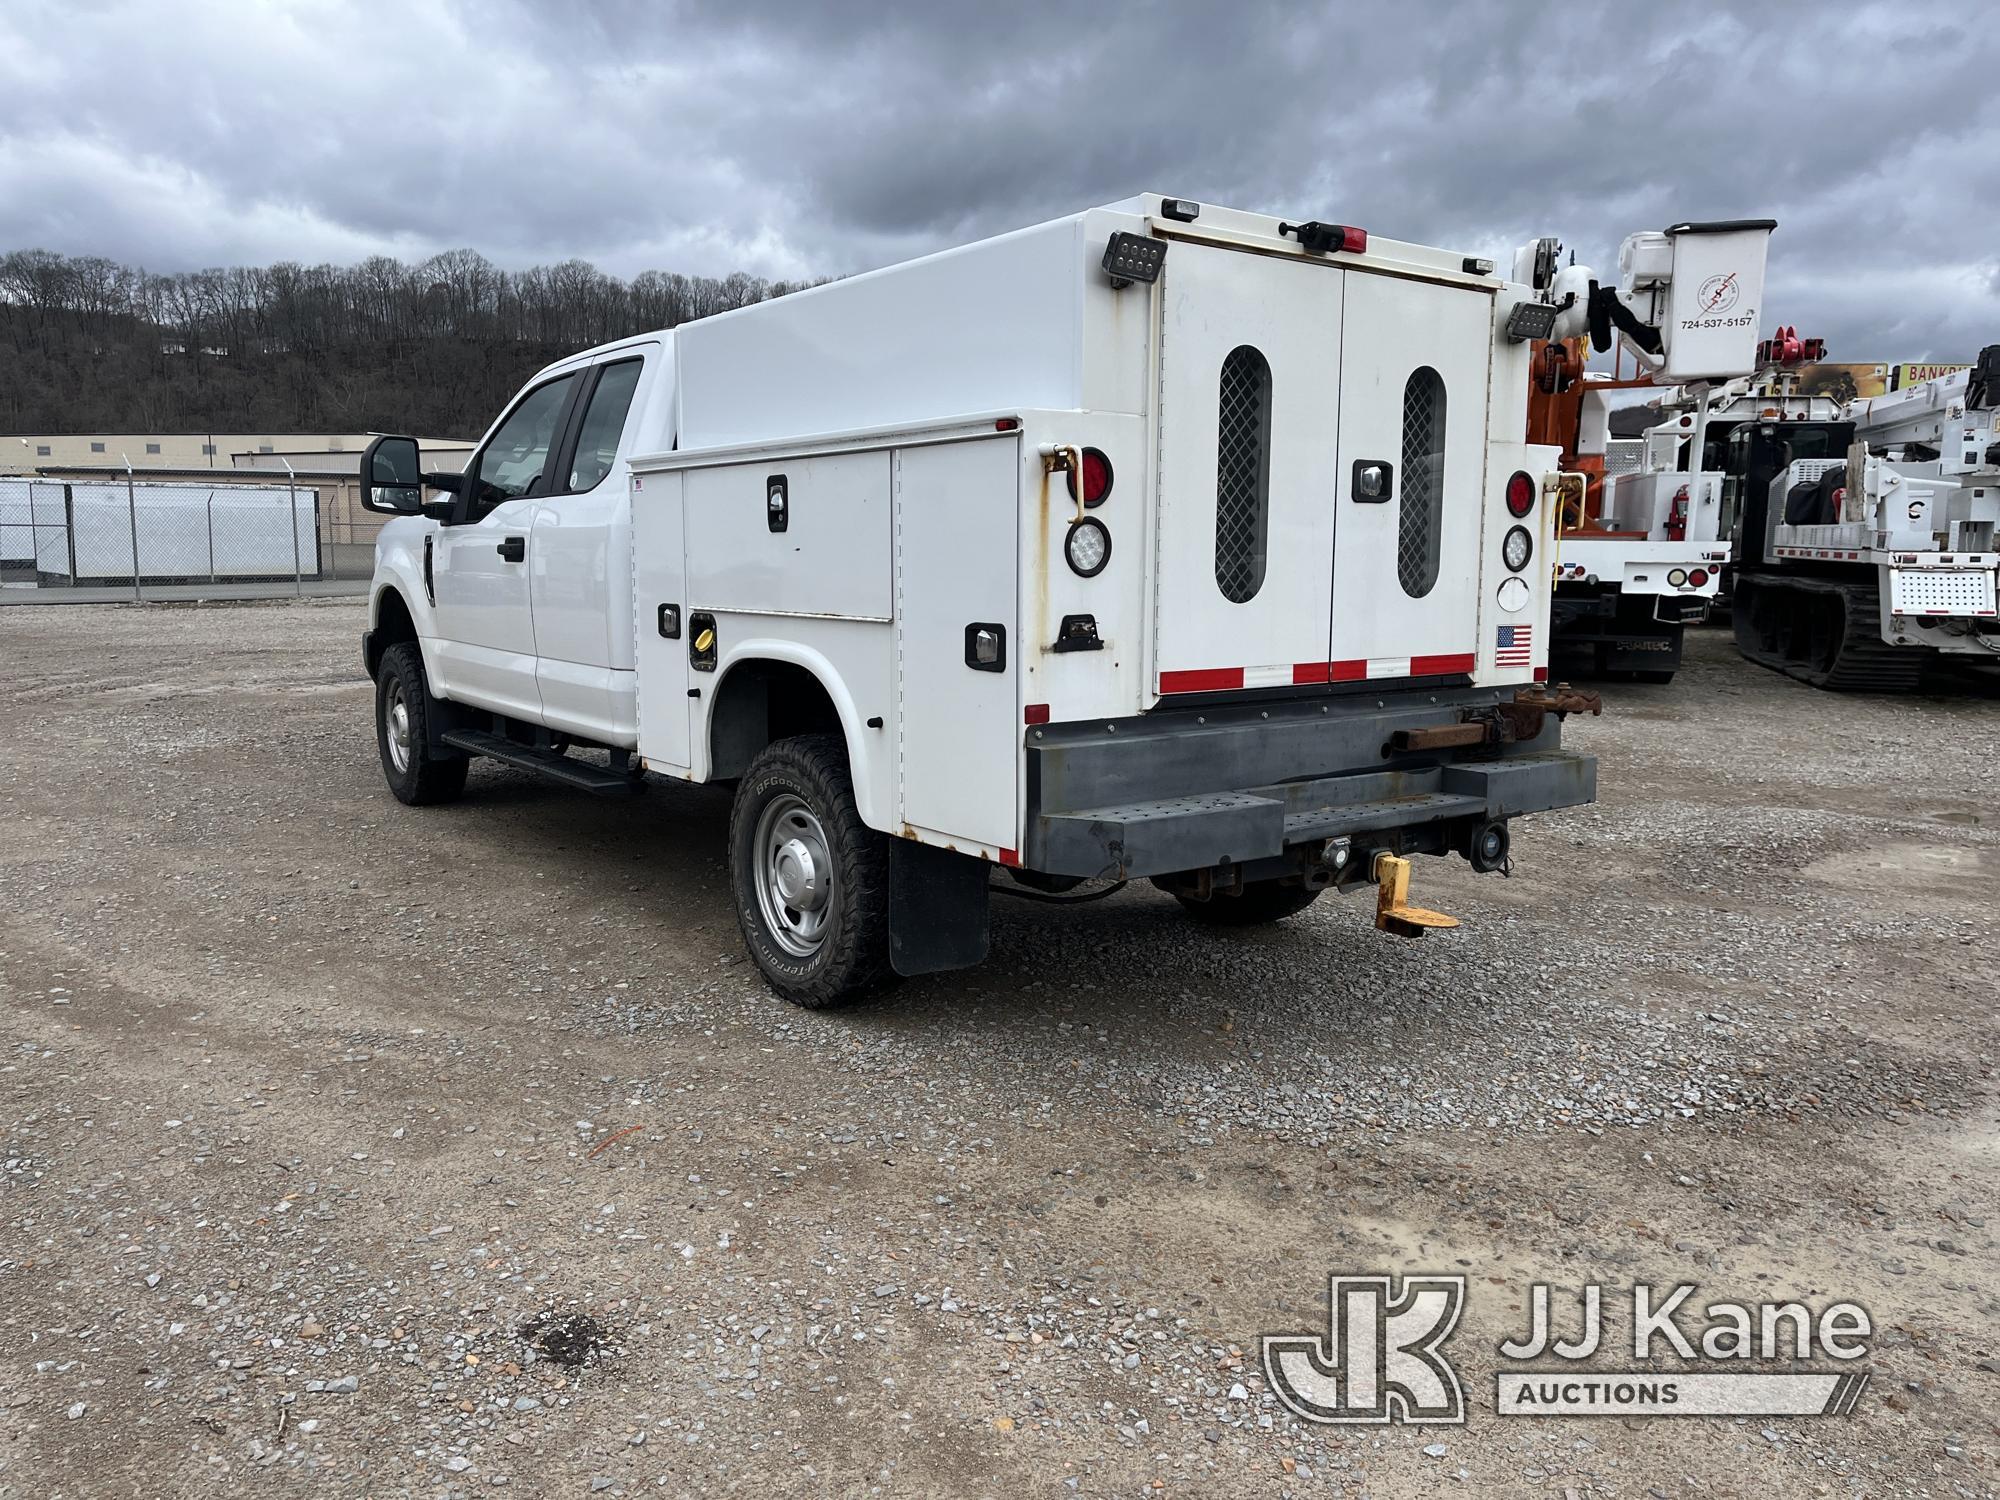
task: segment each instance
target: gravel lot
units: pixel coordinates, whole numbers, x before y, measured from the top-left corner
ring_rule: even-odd
[[[739,950],[722,869],[726,792],[663,787],[635,810],[482,767],[462,805],[414,811],[389,797],[377,768],[355,602],[0,611],[0,980],[5,1183],[0,1218],[0,1494],[471,1493],[1399,1496],[1991,1495],[2000,1373],[1994,970],[2000,866],[1994,699],[1844,700],[1759,671],[1707,634],[1672,687],[1612,687],[1606,717],[1572,724],[1572,742],[1602,756],[1600,804],[1523,823],[1511,881],[1424,860],[1414,894],[1467,923],[1416,945],[1377,933],[1354,898],[1249,936],[1199,930],[1148,887],[1075,911],[997,900],[992,961],[840,1013],[805,1014],[770,997]],[[1874,1314],[1873,1380],[1851,1420],[1498,1418],[1492,1411],[1496,1343],[1519,1330],[1530,1283],[1700,1282],[1698,1298],[1856,1300]],[[1462,1271],[1470,1305],[1450,1345],[1474,1410],[1463,1429],[1301,1427],[1264,1393],[1256,1336],[1321,1329],[1333,1271]],[[592,1359],[562,1364],[577,1339],[576,1313],[603,1330]],[[1631,1363],[1615,1318],[1601,1366]]]

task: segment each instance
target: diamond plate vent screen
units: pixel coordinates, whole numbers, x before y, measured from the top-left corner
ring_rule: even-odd
[[[1645,443],[1644,439],[1611,439],[1606,441],[1603,462],[1603,474],[1606,479],[1640,472],[1643,466]]]
[[[1426,596],[1437,583],[1440,565],[1446,395],[1441,375],[1431,367],[1420,367],[1410,375],[1404,391],[1401,492],[1398,538],[1398,578],[1405,593],[1414,599]]]
[[[1215,575],[1219,590],[1231,603],[1247,603],[1259,592],[1266,573],[1270,466],[1271,374],[1267,360],[1255,347],[1244,345],[1232,350],[1223,362],[1220,379],[1217,472]]]

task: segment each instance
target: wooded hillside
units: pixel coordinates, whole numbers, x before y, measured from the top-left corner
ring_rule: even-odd
[[[771,283],[739,273],[720,280],[647,270],[627,283],[578,260],[507,273],[472,250],[450,250],[414,266],[381,256],[351,267],[291,264],[155,274],[96,257],[67,257],[33,249],[0,255],[0,431],[68,433],[103,431],[408,431],[430,436],[476,436],[533,370],[577,349],[782,295],[808,283]]]

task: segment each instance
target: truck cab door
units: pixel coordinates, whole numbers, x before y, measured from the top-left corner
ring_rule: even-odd
[[[544,723],[605,743],[630,747],[636,740],[628,432],[639,432],[657,376],[659,345],[628,346],[585,371],[571,427],[554,473],[555,485],[541,500],[530,537],[530,583],[539,687]]]
[[[581,379],[575,371],[542,383],[523,394],[484,441],[466,468],[453,521],[439,529],[433,547],[435,687],[445,696],[533,722],[541,718],[528,560],[533,524]]]

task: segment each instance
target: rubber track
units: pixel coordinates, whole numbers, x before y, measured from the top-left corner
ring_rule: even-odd
[[[1881,640],[1879,582],[1873,578],[1861,583],[1819,577],[1739,576],[1733,619],[1737,647],[1746,658],[1815,686],[1845,692],[1907,693],[1917,690],[1922,674],[1938,653],[1925,646],[1892,646]],[[1755,622],[1771,606],[1790,595],[1796,615],[1805,618],[1810,604],[1834,595],[1841,601],[1844,626],[1842,640],[1830,666],[1822,670],[1809,662],[1794,661],[1764,647],[1757,637]]]

